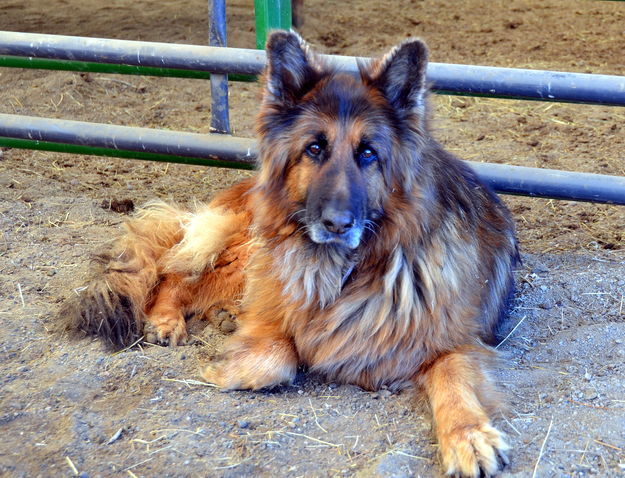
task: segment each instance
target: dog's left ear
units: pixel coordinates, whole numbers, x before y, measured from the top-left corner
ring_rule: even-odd
[[[297,102],[318,80],[320,75],[318,70],[313,64],[316,60],[305,41],[294,32],[280,31],[275,31],[269,37],[266,45],[267,59],[265,94],[265,99],[283,106],[291,106]]]
[[[394,48],[377,62],[372,65],[368,73],[371,83],[380,90],[395,109],[404,113],[414,112],[422,115],[425,111],[425,96],[427,92],[426,81],[426,71],[428,60],[428,50],[426,44],[418,39],[411,39],[405,41]]]

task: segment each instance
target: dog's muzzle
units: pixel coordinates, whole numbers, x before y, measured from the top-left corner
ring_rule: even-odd
[[[322,213],[320,218],[309,227],[310,236],[313,242],[320,244],[335,243],[353,249],[358,246],[362,237],[363,229],[362,222],[356,218],[352,212],[348,210],[339,210],[332,208],[325,208]]]

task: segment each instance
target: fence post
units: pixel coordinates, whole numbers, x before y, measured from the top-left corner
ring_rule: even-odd
[[[264,49],[268,32],[273,29],[277,29],[290,30],[292,18],[291,4],[291,0],[255,0],[256,36],[256,45],[257,49]]]
[[[212,74],[210,78],[211,88],[211,130],[217,133],[230,134],[228,90],[228,74]],[[209,46],[226,47],[227,43],[225,0],[209,0],[210,5],[209,32]]]

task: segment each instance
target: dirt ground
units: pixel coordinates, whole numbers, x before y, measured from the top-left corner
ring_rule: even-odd
[[[19,150],[1,150],[0,155],[0,428],[0,476],[20,477],[51,476],[347,476],[372,477],[440,476],[428,409],[410,394],[367,393],[355,387],[324,383],[304,374],[291,386],[263,393],[237,392],[223,393],[198,381],[201,364],[219,347],[224,335],[211,328],[195,329],[196,345],[172,348],[145,345],[113,354],[95,340],[70,341],[50,333],[62,298],[81,285],[90,253],[115,233],[125,216],[105,208],[113,200],[131,199],[136,205],[157,197],[192,205],[247,174],[236,171]],[[510,410],[496,421],[512,444],[511,464],[503,476],[625,476],[625,208],[538,199],[505,197],[516,219],[524,261],[518,272],[518,293],[512,308],[497,376],[509,398]],[[302,35],[324,52],[367,56],[380,54],[407,36],[421,36],[430,44],[432,61],[625,75],[625,2],[502,1],[374,1],[306,0]],[[432,96],[434,133],[449,149],[465,159],[625,176],[625,111],[619,108],[442,96]],[[0,112],[202,132],[208,132],[210,112],[207,81],[0,69]],[[3,0],[0,5],[0,29],[5,30],[201,44],[207,40],[206,1],[108,0]],[[231,84],[232,123],[238,135],[251,136],[258,99],[258,84]],[[233,47],[254,47],[253,2],[228,1],[229,42]]]

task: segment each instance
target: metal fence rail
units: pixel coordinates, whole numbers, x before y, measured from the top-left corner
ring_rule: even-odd
[[[266,60],[265,52],[257,50],[91,38],[11,32],[2,31],[0,35],[0,60],[16,62],[21,57],[25,67],[35,67],[38,60],[62,60],[66,62],[79,62],[76,67],[85,69],[85,63],[110,64],[120,64],[129,66],[207,72],[219,74],[257,75],[263,70]],[[439,93],[551,101],[625,106],[625,76],[603,75],[451,64],[429,63],[427,75],[434,91]],[[357,57],[327,56],[328,60],[342,70],[353,73],[357,73]]]
[[[7,114],[0,114],[0,144],[12,147],[96,155],[132,158],[244,169],[253,169],[256,154],[253,140],[220,134],[203,134],[114,125]]]
[[[254,140],[217,134],[197,134],[84,122],[0,114],[0,143],[11,141],[15,147],[20,147],[20,141],[36,142],[37,149],[58,151],[81,152],[80,147],[92,148],[88,154],[128,157],[128,153],[142,154],[144,159],[252,169],[257,152]],[[600,202],[625,205],[625,177],[610,176],[485,163],[467,162],[476,170],[477,174],[497,192],[509,194],[593,202]]]
[[[136,74],[151,74],[206,78],[210,74],[248,79],[260,73],[265,66],[266,56],[264,51],[207,46],[185,45],[9,32],[0,32],[0,66],[13,66],[55,68]],[[195,164],[251,169],[256,155],[254,140],[223,135],[187,133],[4,114],[0,114],[0,145],[12,147]],[[625,77],[476,66],[429,63],[427,74],[434,90],[438,93],[625,106]],[[501,193],[618,204],[625,204],[625,177],[609,176],[494,164],[469,162],[481,178],[495,190]],[[327,56],[327,60],[348,73],[357,74],[357,57]],[[223,132],[228,130],[227,109],[212,129]],[[217,90],[223,89],[225,82],[223,77]]]

